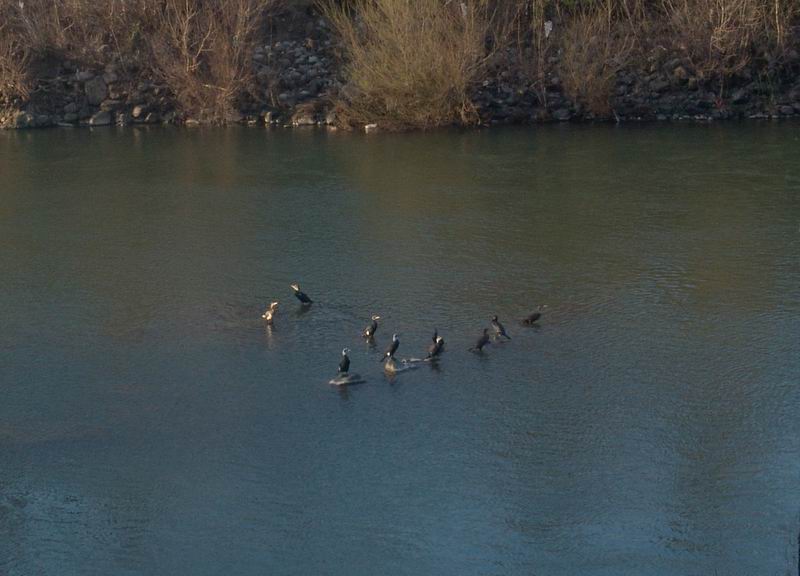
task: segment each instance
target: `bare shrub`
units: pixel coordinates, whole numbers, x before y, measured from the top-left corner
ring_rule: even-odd
[[[181,112],[202,121],[222,122],[233,109],[237,99],[243,96],[253,85],[251,58],[257,35],[266,9],[274,4],[274,0],[233,0],[223,3],[212,0],[162,0],[163,6],[160,16],[160,24],[148,39],[152,50],[154,70],[172,90]]]
[[[432,127],[458,122],[470,124],[478,120],[468,96],[468,89],[478,77],[485,63],[489,19],[485,7],[479,3],[433,0],[354,0],[345,6],[331,1],[323,2],[323,10],[339,35],[345,60],[344,70],[349,92],[342,104],[346,116],[354,123],[378,122],[385,128]]]
[[[15,100],[28,97],[30,87],[27,73],[29,53],[25,46],[20,43],[17,36],[10,31],[10,26],[6,23],[0,22],[0,109],[10,106]]]
[[[4,22],[5,32],[0,40],[0,83],[7,92],[11,86],[19,87],[20,55],[46,57],[50,55],[68,58],[84,66],[101,66],[110,62],[135,65],[143,73],[163,80],[172,93],[181,112],[204,121],[222,121],[252,84],[253,80],[250,58],[266,11],[279,0],[24,0],[0,0],[0,22]]]
[[[566,24],[559,42],[562,54],[559,69],[565,93],[575,102],[585,106],[595,115],[605,116],[611,113],[611,98],[615,84],[616,75],[627,63],[635,45],[634,38],[625,23],[615,21],[610,2],[600,9],[587,9],[577,11]]]
[[[766,2],[762,0],[663,0],[669,28],[678,47],[691,62],[699,74],[704,77],[716,77],[722,80],[740,71],[750,63],[756,41],[765,41],[771,24]]]

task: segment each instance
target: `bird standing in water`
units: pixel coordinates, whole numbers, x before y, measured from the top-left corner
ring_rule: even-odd
[[[381,317],[377,315],[373,315],[371,318],[371,322],[365,329],[363,333],[363,337],[368,340],[370,340],[373,338],[378,327],[378,321]]]
[[[469,351],[481,352],[484,346],[489,343],[490,339],[488,332],[488,328],[484,328],[481,337],[477,341],[474,346],[469,349]]]
[[[350,365],[350,360],[348,354],[350,350],[347,348],[342,349],[342,356],[341,360],[339,364],[339,374],[343,375],[348,373]]]
[[[299,284],[292,284],[290,285],[293,290],[296,297],[304,306],[311,305],[313,302],[305,293],[300,290]]]
[[[497,314],[492,319],[491,323],[495,333],[495,337],[498,338],[501,336],[509,340],[511,339],[506,332],[504,326],[499,322]]]
[[[425,359],[432,359],[436,358],[440,355],[443,350],[444,344],[444,339],[440,336],[436,335],[435,338],[434,343],[430,345],[428,349],[428,353]]]
[[[382,362],[388,359],[394,359],[394,355],[399,347],[399,339],[396,333],[392,337],[392,341],[391,343],[380,360]]]
[[[543,311],[548,307],[545,305],[539,305],[536,311],[530,314],[521,320],[524,325],[531,325],[537,322],[541,318]]]
[[[262,319],[264,319],[268,325],[273,323],[273,318],[278,306],[278,302],[276,301],[271,303],[266,311],[262,315]]]

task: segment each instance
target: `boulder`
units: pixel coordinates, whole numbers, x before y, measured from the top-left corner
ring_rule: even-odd
[[[131,114],[133,118],[137,119],[141,117],[145,114],[146,110],[145,106],[141,105],[136,105],[132,110]]]
[[[89,123],[90,126],[107,126],[112,123],[112,119],[111,115],[109,111],[100,111],[95,114],[90,118]]]
[[[19,112],[14,119],[14,127],[20,129],[28,128],[34,126],[35,120],[32,114],[25,112]]]
[[[292,125],[297,126],[308,126],[315,125],[316,123],[315,115],[313,110],[305,109],[300,109],[294,113],[291,120]]]
[[[95,77],[85,83],[84,90],[89,104],[96,106],[100,104],[106,99],[108,92],[107,86],[102,77]]]
[[[571,119],[571,113],[569,109],[565,108],[561,108],[553,112],[553,118],[558,121],[567,121]]]

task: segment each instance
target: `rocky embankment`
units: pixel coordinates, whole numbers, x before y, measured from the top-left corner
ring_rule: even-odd
[[[611,102],[611,118],[618,120],[710,120],[734,118],[779,118],[800,115],[800,54],[791,51],[782,63],[781,74],[766,74],[772,63],[758,63],[740,73],[721,90],[718,84],[705,83],[686,60],[664,53],[651,56],[648,61],[618,72]],[[39,67],[30,97],[10,110],[0,113],[0,127],[21,128],[166,124],[200,124],[201,120],[179,112],[167,87],[155,79],[140,78],[135,71],[113,64],[94,70],[69,61],[51,61]],[[335,38],[323,18],[305,13],[292,15],[285,37],[265,42],[254,50],[252,61],[255,83],[252,95],[240,103],[237,111],[227,114],[226,123],[291,126],[336,125],[335,105],[338,95],[346,92],[335,51]],[[474,89],[473,102],[483,125],[593,120],[595,115],[565,95],[558,73],[559,55],[550,56],[547,73],[540,82],[532,82],[521,64],[518,50],[508,50],[495,55],[485,80]]]

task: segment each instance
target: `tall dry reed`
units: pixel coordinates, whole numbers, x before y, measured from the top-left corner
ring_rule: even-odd
[[[635,46],[635,36],[630,31],[629,24],[625,21],[616,18],[610,1],[600,8],[582,9],[573,14],[564,27],[563,33],[559,41],[561,55],[559,70],[565,93],[575,102],[584,106],[595,115],[606,116],[612,112],[611,99],[615,86],[617,73],[628,64],[630,56]]]
[[[354,0],[344,4],[331,1],[323,3],[323,9],[339,36],[344,58],[344,75],[348,83],[343,113],[354,123],[377,121],[387,128],[428,128],[455,123],[472,123],[478,119],[469,98],[469,87],[479,78],[486,60],[486,39],[489,33],[489,17],[482,3],[434,0]]]
[[[21,71],[38,58],[56,57],[69,59],[81,66],[96,67],[112,63],[137,70],[142,76],[160,79],[168,87],[180,112],[204,121],[223,121],[253,84],[251,57],[264,17],[280,0],[34,0],[0,0],[0,21],[4,27],[0,45],[0,96],[24,92]]]

